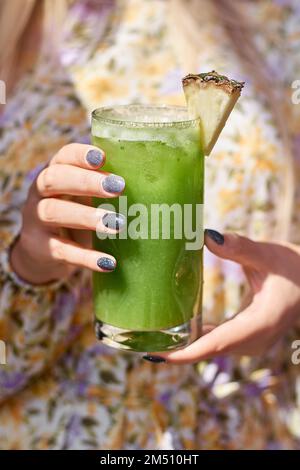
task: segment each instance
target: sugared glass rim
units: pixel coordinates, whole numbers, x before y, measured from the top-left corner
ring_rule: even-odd
[[[184,113],[188,116],[188,112],[186,107],[173,105],[158,105],[136,104],[124,104],[122,105],[115,105],[102,107],[95,109],[92,113],[92,119],[103,124],[112,124],[114,125],[132,128],[151,128],[155,127],[159,128],[172,127],[191,127],[199,125],[199,119],[185,119],[172,117],[169,121],[159,121],[155,120],[153,121],[137,120],[136,118],[133,120],[128,119],[128,113],[127,115],[127,119],[125,119],[126,116],[124,111],[124,119],[119,116],[113,117],[113,114],[119,111],[122,117],[122,110],[129,112],[132,109],[133,114],[139,110],[145,109],[145,112],[152,110],[157,112],[157,113],[168,110],[174,112],[174,116],[177,114]]]

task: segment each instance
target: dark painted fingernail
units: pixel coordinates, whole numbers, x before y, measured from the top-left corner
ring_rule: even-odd
[[[97,262],[98,267],[106,271],[112,271],[116,268],[116,264],[114,260],[110,258],[106,257],[102,257],[98,259]]]
[[[119,193],[123,191],[125,187],[125,181],[122,177],[117,175],[111,174],[103,179],[102,184],[103,189],[107,192],[112,193]]]
[[[107,213],[103,216],[102,221],[104,226],[111,229],[117,230],[121,230],[126,224],[126,218],[124,215],[117,213]]]
[[[89,164],[93,166],[99,166],[104,160],[104,153],[99,150],[95,149],[90,149],[92,150],[89,150],[86,156],[86,159]]]
[[[103,326],[102,322],[96,321],[95,324],[95,334],[98,340],[102,340],[104,338],[108,336],[102,331],[102,326]]]
[[[210,229],[206,229],[204,233],[216,243],[219,245],[223,245],[224,243],[224,237],[222,234],[215,230]]]
[[[146,355],[142,357],[144,358],[143,359],[150,362],[155,363],[162,363],[167,361],[163,358],[159,356],[156,356]]]

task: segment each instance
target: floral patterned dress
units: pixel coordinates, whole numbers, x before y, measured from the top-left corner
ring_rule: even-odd
[[[166,24],[168,0],[82,0],[73,4],[68,13],[65,34],[58,57],[49,56],[44,48],[34,70],[23,77],[0,118],[1,252],[0,338],[7,343],[7,365],[0,365],[0,449],[248,449],[300,448],[300,384],[299,367],[291,363],[291,341],[300,337],[299,331],[293,331],[264,357],[255,359],[223,357],[191,366],[146,363],[137,355],[113,350],[102,345],[95,338],[92,323],[90,273],[81,271],[66,280],[38,287],[25,283],[12,272],[8,258],[9,248],[20,231],[21,221],[20,208],[25,200],[29,186],[43,166],[61,146],[69,142],[89,142],[88,112],[98,106],[123,102],[184,103],[179,80],[185,72],[179,63]],[[280,196],[280,180],[285,161],[283,148],[265,103],[258,101],[249,77],[241,77],[242,66],[225,41],[215,40],[221,33],[212,21],[204,25],[201,31],[206,48],[200,55],[201,70],[216,69],[247,81],[245,92],[206,165],[206,226],[223,230],[235,230],[256,237],[272,236],[276,203]],[[262,0],[244,3],[248,14],[272,31],[272,42],[261,33],[257,38],[258,45],[282,82],[290,101],[291,82],[300,77],[299,32],[300,9],[298,0]],[[218,322],[238,309],[244,282],[240,268],[235,264],[206,253],[204,305],[206,318]],[[300,127],[299,106],[292,106],[287,125],[299,156]],[[299,225],[295,220],[294,241],[300,243]],[[283,55],[279,45],[284,45],[289,57]],[[299,207],[299,197],[295,202],[295,212]]]

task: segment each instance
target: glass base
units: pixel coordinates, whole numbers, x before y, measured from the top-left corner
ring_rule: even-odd
[[[201,321],[201,317],[196,317],[181,325],[168,329],[164,329],[156,331],[138,331],[122,329],[97,320],[95,322],[95,329],[96,337],[105,344],[111,347],[123,350],[138,352],[157,352],[177,349],[186,346],[199,337]]]

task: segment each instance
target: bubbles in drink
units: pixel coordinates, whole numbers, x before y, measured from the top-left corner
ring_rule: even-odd
[[[114,139],[121,141],[138,141],[142,142],[151,141],[160,142],[172,147],[184,146],[189,145],[191,141],[199,140],[198,120],[192,121],[188,118],[187,109],[179,107],[170,108],[158,107],[146,107],[133,105],[127,107],[119,106],[113,108],[107,108],[101,111],[101,119],[97,119],[97,111],[93,123],[93,135],[96,137]]]

